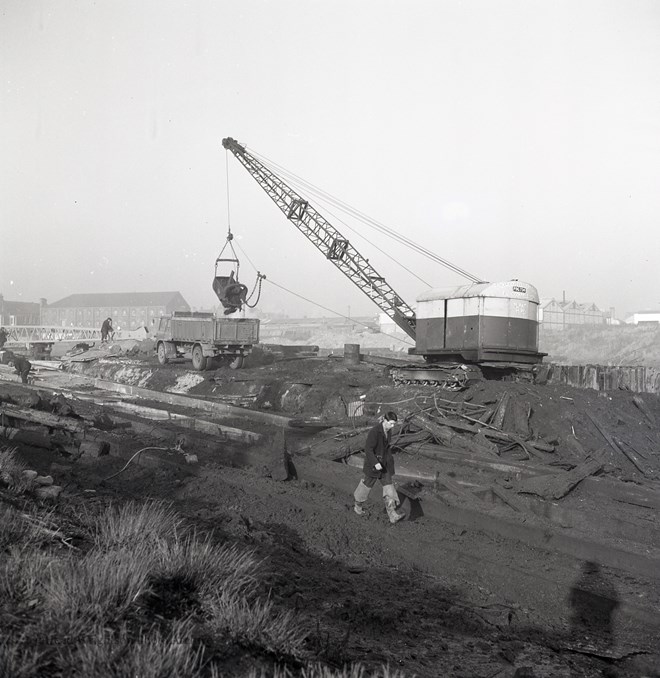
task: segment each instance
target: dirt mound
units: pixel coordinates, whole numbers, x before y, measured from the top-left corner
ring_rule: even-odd
[[[660,327],[656,325],[648,326],[622,326],[581,326],[570,327],[560,331],[542,330],[540,334],[540,350],[549,354],[546,361],[567,364],[635,365],[660,367]]]

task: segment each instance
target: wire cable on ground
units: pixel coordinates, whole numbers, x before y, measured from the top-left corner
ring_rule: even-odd
[[[131,463],[139,454],[147,450],[157,450],[166,451],[171,448],[159,447],[146,447],[139,450],[128,460],[124,467],[117,472],[103,479],[104,482],[115,477],[122,473]]]

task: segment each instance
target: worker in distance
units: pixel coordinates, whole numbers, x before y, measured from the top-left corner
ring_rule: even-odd
[[[396,412],[388,411],[374,427],[369,431],[365,446],[365,459],[363,467],[363,477],[360,481],[354,493],[354,510],[357,515],[365,515],[364,504],[367,500],[371,490],[377,481],[381,483],[383,490],[383,498],[390,523],[395,524],[406,516],[396,510],[400,503],[399,497],[393,483],[393,476],[395,472],[393,455],[390,446],[391,432],[398,419]]]
[[[23,384],[28,384],[28,376],[32,368],[31,362],[22,356],[9,351],[4,351],[2,357],[3,364],[7,364],[12,367],[14,367],[15,373],[20,376]]]
[[[101,343],[107,342],[109,337],[114,334],[114,329],[112,325],[112,318],[108,316],[103,322],[101,328]]]

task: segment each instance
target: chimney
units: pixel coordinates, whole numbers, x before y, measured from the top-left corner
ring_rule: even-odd
[[[563,298],[562,304],[563,303],[567,302],[566,301],[566,296],[565,291],[562,292]]]

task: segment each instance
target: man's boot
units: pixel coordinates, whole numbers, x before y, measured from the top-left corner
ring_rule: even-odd
[[[364,510],[363,505],[368,498],[370,492],[370,488],[364,484],[363,480],[361,480],[354,492],[354,512],[359,515],[365,515],[366,511]]]
[[[396,511],[396,504],[394,500],[389,496],[385,496],[384,501],[386,509],[389,519],[392,524],[396,523],[406,516]]]

